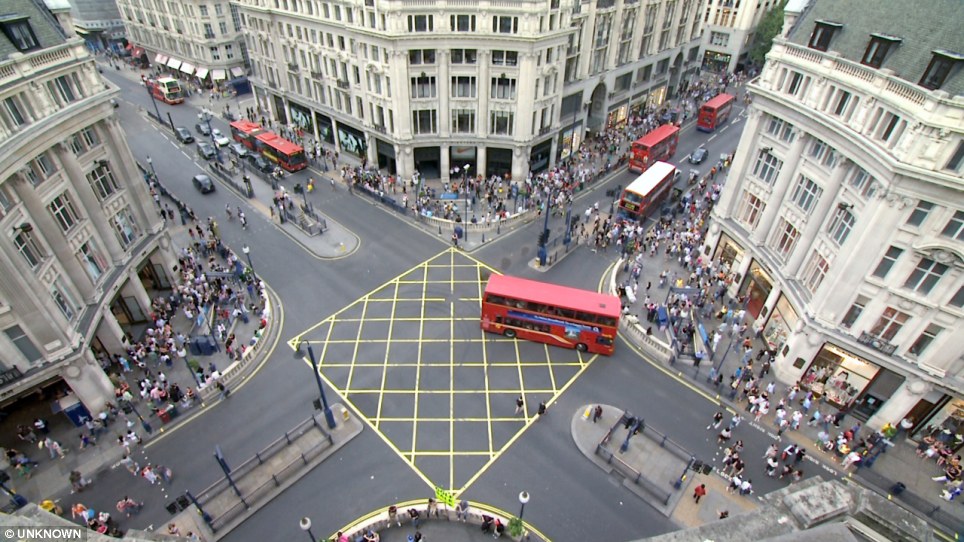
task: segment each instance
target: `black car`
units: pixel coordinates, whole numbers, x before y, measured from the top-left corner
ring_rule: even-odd
[[[248,154],[248,151],[241,143],[235,142],[228,144],[229,151],[240,159],[246,158]]]
[[[692,164],[699,164],[703,162],[706,158],[708,153],[706,149],[701,146],[691,153],[689,157],[689,162]]]
[[[201,174],[193,177],[192,181],[196,189],[200,191],[203,194],[210,193],[215,191],[215,186],[211,178],[206,175]]]
[[[180,126],[175,128],[175,136],[180,143],[185,144],[194,142],[195,140],[193,136],[186,127]]]
[[[206,160],[210,160],[216,156],[216,151],[210,143],[203,141],[199,141],[197,144],[197,155]]]
[[[197,132],[198,133],[204,136],[209,137],[211,132],[209,127],[207,123],[198,122],[195,127]]]
[[[271,173],[274,169],[274,165],[262,156],[254,153],[248,153],[247,158],[250,165],[255,169],[263,173]]]

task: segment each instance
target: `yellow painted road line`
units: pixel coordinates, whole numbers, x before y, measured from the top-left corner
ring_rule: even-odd
[[[520,393],[523,398],[523,419],[529,421],[528,413],[529,399],[526,395],[525,387],[519,348],[519,338],[513,338],[516,357],[516,364],[518,372]]]
[[[411,422],[415,421],[432,422],[449,422],[449,417],[420,417],[416,418],[406,417],[386,417],[381,418],[381,422]],[[497,422],[519,422],[520,418],[513,416],[508,417],[459,417],[455,418],[456,421],[471,422],[484,422],[488,421]],[[545,390],[547,393],[551,390]]]
[[[358,324],[355,347],[353,351],[351,362],[345,388],[346,394],[349,394],[351,389],[351,383],[353,376],[355,365],[354,365],[357,360],[358,350],[359,345],[361,342],[362,331],[364,327],[364,317],[367,312],[368,300],[368,296],[364,296],[362,303],[362,319]]]
[[[454,342],[450,342],[450,395],[449,400],[450,404],[449,413],[450,442],[449,448],[453,455],[455,451],[454,436],[454,425],[455,421],[454,402],[455,393],[454,382],[455,363],[454,354]],[[448,489],[454,488],[454,479],[455,475],[454,464],[454,454],[450,459],[449,480]],[[454,336],[454,321],[450,321],[450,337]],[[454,315],[455,311],[454,302],[450,302],[450,314]]]
[[[548,344],[544,344],[546,357],[546,365],[549,371],[550,378],[551,384],[553,390],[553,394],[555,394],[557,389],[556,381],[555,381],[553,369],[553,364],[551,360]],[[577,356],[579,353],[577,350]]]
[[[416,449],[416,445],[418,421],[420,371],[422,362],[422,342],[424,330],[425,304],[425,295],[427,291],[428,279],[428,267],[423,265],[423,272],[422,293],[423,300],[420,306],[420,318],[418,342],[418,351],[415,365],[416,369],[416,375],[413,393],[414,408],[412,430],[411,462],[413,466]]]
[[[480,368],[493,367],[515,367],[520,364],[523,367],[545,367],[545,362],[524,362],[520,363],[506,362],[463,362],[459,365],[463,367],[476,367]],[[448,367],[448,361],[443,361],[439,362],[409,363],[394,363],[392,367]],[[553,362],[553,366],[560,367],[581,367],[585,363],[575,362]],[[327,367],[336,367],[347,368],[352,364],[348,361],[342,362],[333,362],[329,361],[324,364]],[[355,367],[380,367],[382,364],[370,363],[355,363]],[[335,345],[338,341],[330,341]]]
[[[387,373],[391,348],[391,342],[390,340],[385,343],[385,349],[382,366],[383,364],[381,383],[380,389],[384,390],[386,385]],[[376,411],[375,422],[376,427],[380,424],[379,420],[381,416],[384,394],[380,394],[378,400]],[[391,339],[394,322],[394,320],[390,318],[388,329],[388,339]],[[398,292],[398,283],[396,283],[394,291],[396,299]],[[392,314],[393,314],[398,303],[393,303],[392,308]]]
[[[490,455],[487,451],[454,451],[454,452],[447,450],[420,450],[415,456],[438,457],[458,456],[471,457],[486,457]]]
[[[493,394],[494,395],[510,393],[529,393],[552,394],[555,390],[538,388],[532,389],[530,388],[525,390],[519,389],[506,388],[502,389],[488,391],[467,389],[468,390],[420,390],[418,394],[425,395],[440,395],[444,394],[463,395]],[[359,395],[366,394],[412,394],[412,389],[388,389],[382,390],[378,388],[356,388],[351,390],[351,393]]]

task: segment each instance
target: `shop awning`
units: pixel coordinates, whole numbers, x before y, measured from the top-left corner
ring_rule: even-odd
[[[226,74],[225,70],[221,69],[214,69],[212,72],[212,76],[213,80],[217,81],[226,79]]]
[[[186,74],[190,75],[194,73],[195,67],[191,64],[187,62],[183,62],[181,66],[180,67],[180,71]]]
[[[207,68],[202,67],[198,67],[196,73],[196,77],[202,80],[206,78],[209,72],[209,69]]]
[[[160,53],[157,53],[156,57],[155,55],[154,63],[163,65],[167,62],[169,57]]]
[[[234,78],[242,77],[244,74],[244,70],[240,67],[235,66],[237,67],[234,67],[230,68],[230,72]]]
[[[173,57],[170,57],[166,65],[170,68],[174,69],[178,69],[181,65],[182,61]]]

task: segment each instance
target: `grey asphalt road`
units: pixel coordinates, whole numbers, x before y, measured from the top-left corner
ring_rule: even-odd
[[[697,456],[709,459],[716,451],[715,439],[703,429],[717,406],[641,358],[623,342],[611,358],[599,358],[559,399],[546,419],[532,426],[467,491],[465,496],[515,512],[518,492],[525,488],[532,496],[525,517],[553,540],[601,539],[626,540],[675,529],[673,523],[647,506],[582,457],[571,442],[568,427],[570,413],[583,404],[603,401],[628,408],[694,451]],[[231,247],[249,244],[256,269],[285,303],[284,339],[319,321],[393,277],[443,250],[446,245],[372,207],[368,202],[345,194],[327,198],[317,193],[320,210],[358,234],[362,241],[360,251],[344,259],[318,261],[256,213],[249,213],[249,230],[241,231],[237,224],[222,225],[222,236]],[[317,393],[307,369],[282,343],[263,369],[246,385],[206,415],[156,441],[147,449],[153,461],[170,465],[177,475],[171,492],[203,489],[219,476],[211,452],[219,444],[233,463],[242,461],[310,414],[310,403]],[[299,539],[297,519],[307,514],[325,535],[368,511],[396,501],[430,496],[430,489],[372,431],[368,430],[228,536],[229,541]],[[224,203],[247,205],[226,189],[201,197],[186,181],[199,170],[192,146],[173,145],[129,105],[152,107],[145,91],[136,83],[112,77],[124,90],[125,105],[118,110],[135,156],[142,161],[150,152],[162,181],[193,206],[199,216],[223,216]],[[592,289],[617,255],[597,253],[581,248],[545,274],[532,271],[526,263],[534,254],[539,224],[531,224],[472,254],[500,271]],[[698,145],[705,142],[711,159],[700,167],[707,170],[721,153],[732,151],[743,125],[739,119],[724,136],[714,138],[688,129],[683,132],[676,162],[680,162]],[[114,503],[119,486],[132,482],[123,471],[115,482],[91,488],[90,498]],[[158,105],[163,115],[170,111],[176,122],[193,128],[196,112],[191,107]],[[749,450],[765,449],[769,437],[748,426],[739,430]],[[131,521],[138,526],[162,523],[166,512],[158,505]],[[573,209],[580,212],[597,200],[608,206],[603,187],[579,200]],[[623,173],[613,177],[608,186],[627,185],[636,175]],[[757,492],[779,487],[777,482],[763,479],[762,468]],[[213,123],[226,132],[227,124],[217,120]],[[691,168],[687,163],[679,164],[684,173]]]

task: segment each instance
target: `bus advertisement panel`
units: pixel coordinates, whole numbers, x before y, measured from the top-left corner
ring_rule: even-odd
[[[697,129],[704,132],[711,132],[725,123],[728,119],[735,102],[735,96],[724,93],[721,93],[704,104],[700,109],[697,122]]]
[[[307,159],[303,147],[283,138],[272,132],[265,132],[255,136],[257,143],[257,149],[269,160],[275,163],[286,171],[291,172],[302,170],[307,167]]]
[[[244,119],[240,119],[229,124],[231,130],[232,138],[236,141],[241,143],[250,150],[254,151],[258,151],[256,136],[265,132],[260,124]]]
[[[656,161],[666,161],[674,155],[677,147],[679,136],[679,128],[672,124],[666,124],[659,127],[632,143],[629,164],[629,170],[641,173]]]
[[[620,301],[617,296],[514,277],[493,274],[489,279],[482,298],[482,319],[481,326],[484,331],[500,334],[510,338],[519,338],[598,354],[611,355],[614,347],[621,307]]]
[[[671,164],[657,161],[628,186],[623,192],[618,205],[618,216],[635,221],[640,220],[645,217],[650,209],[660,204],[669,193],[679,175],[677,168]]]

